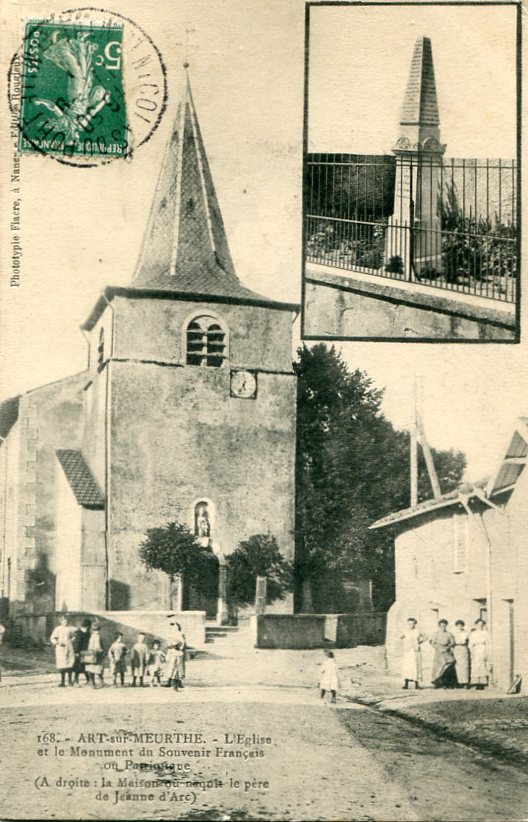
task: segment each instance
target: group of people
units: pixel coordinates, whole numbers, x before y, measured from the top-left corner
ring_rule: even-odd
[[[407,628],[401,637],[403,647],[402,666],[403,688],[407,689],[413,682],[416,689],[420,687],[421,673],[421,645],[428,640],[434,651],[431,678],[433,686],[437,688],[459,687],[468,688],[475,684],[477,690],[483,690],[487,685],[490,672],[489,663],[489,636],[485,621],[480,618],[475,621],[474,626],[468,634],[463,619],[456,620],[454,632],[448,631],[448,620],[439,619],[437,631],[429,638],[420,632],[415,618],[411,617],[407,621]]]
[[[145,633],[138,633],[136,641],[129,649],[124,640],[124,633],[115,632],[114,639],[106,652],[101,637],[100,626],[96,620],[83,619],[80,626],[76,628],[70,625],[67,615],[61,615],[59,624],[51,634],[50,641],[55,650],[56,667],[60,675],[59,687],[80,685],[80,676],[84,676],[86,683],[96,688],[104,687],[104,672],[107,659],[114,686],[125,686],[125,678],[129,666],[132,678],[131,687],[143,687],[147,685],[146,679],[150,679],[150,685],[171,687],[177,690],[182,688],[185,675],[185,637],[178,623],[171,623],[173,630],[173,638],[164,651],[159,640],[154,640],[149,648]]]

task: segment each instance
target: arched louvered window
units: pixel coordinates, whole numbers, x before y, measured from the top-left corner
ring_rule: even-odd
[[[102,366],[104,362],[104,353],[105,355],[104,346],[104,329],[105,328],[101,327],[99,335],[98,350],[98,367]]]
[[[226,350],[226,332],[217,319],[210,316],[202,316],[194,319],[187,325],[186,358],[187,364],[194,365],[203,365],[215,367],[221,367],[227,355]]]

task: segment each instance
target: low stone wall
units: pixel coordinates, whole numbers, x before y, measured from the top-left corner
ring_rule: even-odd
[[[408,338],[486,341],[491,340],[514,341],[516,337],[515,305],[507,303],[414,283],[404,283],[388,278],[350,271],[343,272],[324,265],[306,264],[305,282],[304,333],[308,338],[317,337],[373,338],[404,339]]]
[[[334,646],[339,648],[354,647],[360,645],[383,645],[385,641],[386,621],[386,612],[367,612],[352,614],[305,614],[285,615],[268,613],[250,618],[255,646],[259,648],[300,649],[321,648]]]
[[[335,642],[336,647],[341,648],[345,648],[354,647],[360,645],[383,645],[385,641],[386,623],[386,612],[368,612],[370,613],[344,614],[337,615]]]
[[[255,631],[254,638],[256,647],[261,648],[292,649],[299,649],[320,648],[325,646],[325,628],[326,616],[309,614],[263,614],[252,618],[252,625]]]
[[[55,620],[54,614],[28,614],[10,617],[6,624],[7,631],[6,636],[7,641],[15,646],[34,645],[42,645],[49,644],[49,638],[55,626],[58,622],[58,613]]]
[[[172,631],[168,618],[169,611],[137,611],[105,611],[101,612],[68,612],[69,623],[74,626],[79,626],[84,618],[97,619],[100,625],[102,643],[106,650],[113,641],[115,633],[119,631],[123,633],[125,642],[129,647],[136,642],[138,632],[145,632],[147,644],[151,644],[154,639],[159,639],[166,643],[171,639]],[[8,639],[17,644],[47,644],[54,627],[58,624],[61,614],[57,612],[39,615],[18,614],[9,623]],[[175,614],[175,618],[180,624],[185,635],[188,646],[201,650],[205,647],[205,611],[188,611]]]

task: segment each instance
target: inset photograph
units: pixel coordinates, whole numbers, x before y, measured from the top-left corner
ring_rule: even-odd
[[[520,193],[518,172],[520,151],[520,7],[516,4],[441,4],[369,5],[312,3],[307,12],[304,158],[303,303],[303,338],[519,342],[520,286]]]

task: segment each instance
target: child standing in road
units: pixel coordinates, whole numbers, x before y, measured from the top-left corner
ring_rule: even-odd
[[[154,640],[150,653],[149,664],[149,671],[151,678],[151,687],[156,687],[161,686],[161,676],[163,665],[166,659],[165,655],[160,646],[161,644],[159,640]]]
[[[120,683],[123,688],[126,670],[126,654],[128,653],[128,649],[123,640],[123,634],[119,632],[115,634],[115,639],[111,646],[110,646],[108,654],[110,662],[110,670],[113,677],[113,685],[117,687],[117,677],[119,673]]]
[[[339,676],[336,661],[333,652],[328,650],[326,652],[326,660],[322,663],[319,683],[321,699],[324,699],[326,691],[331,691],[331,702],[336,704],[336,697],[339,686]]]
[[[149,649],[145,642],[145,633],[139,633],[138,636],[137,641],[132,648],[131,659],[132,675],[133,679],[132,683],[132,687],[136,687],[136,682],[139,677],[139,687],[144,687],[144,678],[149,659]]]

